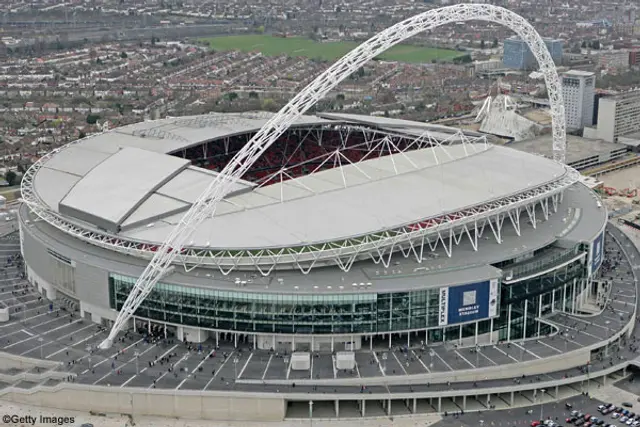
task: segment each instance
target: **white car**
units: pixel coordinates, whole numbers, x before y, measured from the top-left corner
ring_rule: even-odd
[[[628,419],[625,424],[627,425],[631,425],[634,421],[633,419]]]

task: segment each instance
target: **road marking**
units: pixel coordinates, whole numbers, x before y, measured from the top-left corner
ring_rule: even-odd
[[[124,387],[135,378],[137,377],[137,374],[136,374],[132,376],[129,379],[121,385],[120,388],[123,388]]]
[[[379,360],[375,351],[372,352],[372,353],[375,359],[378,364],[380,371],[382,374],[382,376],[386,376],[386,374]]]
[[[434,350],[434,352],[436,356],[449,370],[453,371],[452,367],[444,361],[444,359],[439,355],[437,351]]]
[[[289,378],[292,366],[292,358],[290,358],[287,368],[286,379],[288,380]]]
[[[5,349],[31,340],[37,337],[43,336],[55,331],[56,331],[69,326],[75,323],[82,321],[82,319],[79,319],[74,322],[70,324],[66,324],[62,325],[59,327],[46,331],[41,334],[35,335],[23,340],[5,346]]]
[[[270,356],[264,371],[262,376],[262,380],[264,380],[268,369],[270,365],[271,361],[273,357],[273,354],[270,354]]]
[[[238,375],[238,380],[241,377],[250,361],[253,355],[253,353],[250,353],[249,357],[248,357],[246,362],[245,363],[243,367]]]
[[[152,384],[148,387],[146,388],[150,389],[153,388],[154,385],[163,378],[170,373],[175,373],[175,368],[183,361],[187,359],[188,359],[189,354],[187,352],[185,355],[174,364],[172,368],[172,372],[169,372],[168,369],[164,372],[154,381],[152,379]]]
[[[336,360],[335,356],[332,355],[332,367],[333,371],[334,379],[337,378],[337,371]]]
[[[24,329],[21,329],[20,331],[30,336],[33,336],[36,335]]]
[[[217,370],[216,369],[215,375],[212,376],[212,377],[207,383],[203,389],[204,392],[207,388],[208,388],[210,384],[223,368],[227,362],[231,359],[231,357],[235,351],[234,349],[228,356],[227,358]],[[271,357],[269,360],[270,363],[271,359]],[[266,374],[266,369],[265,372]]]
[[[313,379],[313,372],[314,360],[313,353],[311,353],[310,356],[311,361],[310,366],[310,379]]]
[[[428,373],[431,373],[430,369],[427,366],[422,360],[415,352],[414,350],[411,350],[414,356],[420,363],[425,369]]]
[[[361,378],[360,372],[359,371],[358,364],[356,360],[354,360],[355,366],[356,371],[358,378]]]
[[[71,345],[61,349],[45,357],[45,359],[48,359],[62,352],[63,351],[68,350],[93,338],[98,335],[103,334],[101,333],[103,332],[99,331],[79,341],[75,342]],[[95,326],[93,323],[91,326]]]
[[[10,336],[14,335],[22,331],[29,335],[31,334],[24,329],[21,330],[17,330],[13,332],[0,336],[0,339]],[[55,321],[60,318],[55,318],[44,322],[42,322],[31,327],[33,328],[46,325]]]
[[[116,367],[114,363],[115,367],[111,369],[101,378],[93,383],[93,385],[95,385],[105,379],[133,361],[135,362],[135,357],[133,357],[125,362]],[[154,345],[150,346],[144,351],[140,354],[141,356],[156,347],[155,343]],[[94,369],[95,367],[97,365],[94,365]]]
[[[477,367],[474,365],[460,353],[459,352],[458,350],[454,350],[454,353],[460,357],[460,358],[474,369]]]
[[[497,363],[490,358],[486,355],[485,355],[483,351],[480,351],[479,354],[495,366],[498,366],[498,363]]]
[[[196,374],[198,370],[206,361],[215,351],[214,347],[198,364],[192,371],[191,373],[187,375],[185,379],[182,380],[176,388],[176,390],[179,390],[184,383],[189,379],[190,379],[191,375]]]
[[[393,350],[392,352],[391,352],[395,359],[397,361],[405,375],[409,375],[408,374],[404,366],[397,356]]]
[[[532,355],[537,359],[541,359],[541,357],[531,351],[524,346],[522,346],[515,342],[512,342],[511,344],[519,348],[523,351]]]
[[[57,337],[53,340],[43,345],[49,345],[55,343],[55,342],[63,340],[63,339],[78,333],[82,331],[93,327],[94,326],[92,323],[91,325],[85,326],[85,327],[78,330],[75,330],[70,333],[67,334],[59,337]],[[30,349],[20,354],[21,356],[31,352],[32,351],[36,350],[42,346],[38,346]]]
[[[115,352],[112,356],[108,357],[101,361],[96,364],[93,365],[93,369],[94,368],[106,362],[123,353],[127,350],[144,340],[144,338],[143,338],[134,343],[133,343],[121,351]],[[89,356],[90,355],[87,355],[80,359],[82,359]],[[83,372],[83,374],[89,371],[87,370]]]
[[[503,350],[496,346],[493,346],[493,348],[497,350],[499,352],[513,360],[513,361],[518,362],[520,362],[519,361],[509,354],[503,351]]]

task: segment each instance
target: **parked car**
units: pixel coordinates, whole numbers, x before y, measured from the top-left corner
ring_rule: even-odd
[[[633,404],[629,402],[622,402],[622,406],[629,408],[632,408],[633,406]]]

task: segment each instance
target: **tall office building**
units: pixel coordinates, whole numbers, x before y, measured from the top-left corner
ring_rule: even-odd
[[[538,65],[536,60],[528,46],[523,40],[517,37],[512,37],[504,40],[503,55],[503,64],[505,67],[523,70],[537,69]],[[563,53],[563,41],[556,39],[543,39],[556,65],[561,65]]]
[[[599,138],[609,142],[618,142],[618,138],[633,133],[640,132],[640,91],[634,91],[613,96],[600,98],[598,112],[598,123],[597,134]]]
[[[595,87],[595,73],[576,70],[571,70],[562,74],[561,78],[563,98],[565,107],[566,123],[568,129],[580,129],[593,124],[594,97]]]

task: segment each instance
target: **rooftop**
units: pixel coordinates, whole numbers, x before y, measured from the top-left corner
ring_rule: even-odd
[[[570,70],[563,73],[562,74],[563,76],[580,77],[592,77],[596,75],[592,72],[590,72],[579,70]]]
[[[559,179],[567,173],[565,167],[541,157],[502,147],[467,143],[419,150],[368,159],[355,164],[348,164],[291,180],[258,187],[241,180],[218,206],[215,216],[204,221],[195,232],[189,246],[216,249],[253,249],[295,247],[373,234],[514,195]],[[166,146],[160,150],[155,138],[134,136],[146,130],[177,125],[175,119],[170,119],[170,125],[142,123],[129,133],[118,131],[118,146],[108,137],[112,132],[83,140],[53,155],[36,174],[34,180],[35,191],[50,209],[81,223],[141,242],[156,244],[164,241],[184,213],[216,178],[216,173],[189,165],[187,160],[165,155]],[[363,122],[402,127],[412,126],[412,122],[343,115],[338,122]],[[326,123],[330,120],[307,118],[298,123]],[[203,118],[181,118],[183,127],[187,120],[206,120],[207,116]],[[246,126],[246,119],[232,117],[226,120],[237,120]],[[134,143],[127,146],[130,137]],[[221,135],[219,128],[214,134]]]
[[[607,142],[599,139],[593,139],[585,138],[573,135],[567,135],[566,156],[566,161],[568,165],[575,163],[590,157],[625,148],[625,146],[621,144]],[[513,142],[507,145],[507,146],[516,150],[539,155],[549,158],[553,157],[552,143],[553,139],[552,135],[543,135],[535,138],[521,141]]]

